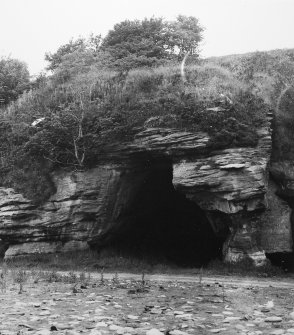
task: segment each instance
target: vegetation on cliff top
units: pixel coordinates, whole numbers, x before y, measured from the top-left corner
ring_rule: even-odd
[[[284,68],[294,63],[293,52],[284,52],[282,57],[264,53],[258,53],[242,57],[220,58],[207,61],[199,61],[197,54],[197,46],[202,37],[202,29],[195,18],[180,17],[174,22],[165,22],[159,18],[142,21],[125,21],[115,27],[103,41],[99,35],[73,41],[59,48],[55,54],[46,54],[50,69],[54,72],[50,77],[41,76],[31,85],[32,89],[26,92],[17,100],[1,111],[0,128],[0,184],[14,187],[32,198],[41,200],[49,195],[53,189],[48,173],[58,167],[86,168],[97,163],[109,144],[124,141],[131,141],[134,134],[145,127],[171,127],[177,129],[208,132],[211,138],[210,146],[215,149],[240,146],[253,146],[257,144],[257,129],[264,123],[266,111],[274,107],[275,98],[288,82],[293,82],[292,74]],[[182,74],[179,64],[187,50],[194,55],[188,57],[188,63]],[[157,36],[156,44],[153,37]],[[165,36],[162,31],[168,32]]]
[[[39,185],[47,181],[44,172],[59,166],[86,167],[97,163],[101,154],[108,144],[120,141],[131,141],[134,134],[145,126],[173,127],[179,129],[208,132],[211,136],[211,147],[218,148],[236,146],[254,146],[257,140],[256,129],[262,124],[267,108],[261,99],[255,96],[227,70],[218,67],[205,65],[206,66],[190,66],[185,69],[186,79],[182,78],[179,67],[163,67],[155,69],[134,70],[125,75],[92,69],[85,73],[72,76],[68,81],[61,81],[58,73],[42,84],[36,89],[25,94],[5,110],[1,124],[1,176],[5,176],[3,183],[19,188],[27,178],[30,185],[32,179],[37,180]],[[41,122],[33,126],[35,120]],[[43,173],[37,173],[41,169]]]

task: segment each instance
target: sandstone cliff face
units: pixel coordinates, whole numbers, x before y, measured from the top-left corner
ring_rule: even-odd
[[[127,223],[135,200],[146,179],[150,166],[156,171],[156,162],[161,160],[173,170],[171,181],[175,190],[197,205],[205,214],[209,223],[217,236],[223,230],[225,224],[229,232],[223,247],[223,258],[229,262],[235,262],[249,257],[257,264],[262,264],[265,260],[265,252],[292,252],[292,235],[290,217],[291,210],[287,203],[275,194],[281,187],[269,177],[268,169],[271,151],[271,128],[269,123],[260,131],[258,147],[252,148],[237,148],[213,151],[208,147],[209,137],[206,133],[194,133],[157,128],[145,130],[137,135],[134,142],[127,145],[113,147],[109,152],[109,162],[86,171],[74,172],[59,171],[52,176],[57,192],[42,206],[36,207],[27,199],[13,190],[0,188],[0,237],[9,247],[5,254],[7,258],[31,253],[46,252],[60,252],[87,248],[91,246],[103,245]],[[294,192],[294,179],[291,171],[287,176],[287,192]],[[281,171],[274,166],[272,171]]]
[[[141,173],[136,175],[134,171],[130,174],[128,170],[114,165],[105,165],[83,172],[74,172],[70,173],[62,172],[56,174],[52,177],[58,191],[43,206],[34,207],[29,200],[9,189],[0,188],[0,235],[3,241],[8,242],[10,246],[6,253],[6,257],[42,252],[69,251],[79,249],[86,249],[93,238],[100,235],[107,235],[112,229],[118,225],[118,218],[131,202],[142,177]]]

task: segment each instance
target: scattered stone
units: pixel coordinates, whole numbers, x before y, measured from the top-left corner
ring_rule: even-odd
[[[128,319],[135,320],[139,319],[139,317],[134,315],[128,315],[128,317],[127,315]]]
[[[280,317],[275,316],[271,316],[264,319],[266,320],[263,321],[268,322],[281,322],[282,320],[282,318]]]
[[[161,332],[157,329],[154,328],[149,330],[146,332],[146,335],[163,335],[165,334]]]
[[[73,330],[67,330],[65,333],[65,335],[80,335],[80,333]],[[100,334],[96,334],[96,335],[100,335],[101,333]],[[89,334],[94,335],[92,333]]]
[[[122,327],[117,325],[110,325],[109,328],[109,330],[113,331],[117,331],[122,329]]]
[[[162,310],[157,308],[152,308],[150,311],[151,314],[162,314]]]
[[[69,324],[63,324],[59,323],[61,324],[56,324],[56,328],[59,330],[64,330],[71,329],[74,327]]]
[[[188,320],[193,318],[192,317],[193,315],[189,313],[190,314],[180,314],[175,316],[176,318],[180,318],[184,320]]]
[[[38,331],[37,331],[36,335],[50,335],[51,334],[50,330],[46,329],[42,329]]]
[[[223,331],[227,330],[227,328],[221,328],[217,329],[211,329],[210,332],[213,333],[219,333]]]
[[[99,322],[97,323],[96,323],[95,327],[106,327],[109,325],[107,323],[103,322]]]
[[[89,334],[90,335],[102,335],[102,334],[99,330],[95,329],[92,329]]]
[[[226,317],[223,321],[224,323],[228,323],[232,321],[235,321],[240,320],[240,317]]]
[[[269,334],[272,335],[281,335],[285,333],[286,332],[282,329],[278,329],[273,331]]]
[[[190,335],[188,333],[178,330],[173,330],[168,332],[170,333],[168,334],[173,335]]]

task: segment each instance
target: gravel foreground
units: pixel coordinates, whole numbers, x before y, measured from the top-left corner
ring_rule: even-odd
[[[166,335],[209,334],[244,334],[248,335],[269,334],[294,334],[294,281],[254,280],[225,277],[203,278],[179,276],[143,276],[127,274],[90,275],[60,272],[51,274],[47,273],[30,275],[26,278],[18,277],[16,273],[11,280],[2,281],[2,291],[0,295],[0,334],[37,334],[41,335],[52,334],[66,334],[70,335],[83,334],[97,335],[110,334]]]

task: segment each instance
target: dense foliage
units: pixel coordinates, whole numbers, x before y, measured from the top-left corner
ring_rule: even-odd
[[[267,52],[257,52],[239,55],[226,56],[208,59],[207,62],[227,68],[237,77],[248,84],[250,88],[253,92],[261,97],[274,108],[276,108],[279,97],[282,91],[288,87],[292,86],[294,82],[294,49],[288,49],[284,50],[275,50]]]
[[[141,21],[138,20],[132,21],[127,20],[115,25],[113,30],[111,30],[102,42],[102,50],[106,51],[112,56],[115,68],[127,70],[145,66],[156,66],[164,64],[169,60],[181,60],[186,53],[193,55],[197,54],[199,42],[202,40],[202,33],[203,29],[196,18],[179,15],[175,21],[168,22],[161,19],[152,18]]]
[[[294,158],[294,138],[293,134],[294,124],[294,49],[288,49],[284,50],[275,50],[268,52],[258,52],[241,55],[228,56],[210,59],[209,63],[220,65],[229,69],[233,74],[247,83],[251,91],[268,103],[275,112],[273,128],[274,128],[272,159],[279,161],[283,160],[292,162]]]
[[[72,39],[66,44],[59,47],[55,53],[51,53],[49,52],[45,54],[45,59],[49,64],[47,68],[48,70],[55,71],[64,61],[64,57],[77,52],[85,53],[86,51],[93,56],[98,54],[102,38],[101,39],[101,35],[95,35],[91,34],[88,39],[80,37],[76,40]]]
[[[198,46],[202,38],[203,29],[196,18],[179,15],[175,21],[165,21],[161,18],[154,18],[141,20],[126,20],[115,25],[109,32],[104,39],[99,35],[91,35],[88,39],[84,38],[79,38],[59,47],[55,53],[47,53],[45,58],[49,63],[47,69],[54,72],[72,60],[76,62],[78,59],[81,64],[84,60],[86,66],[100,64],[102,67],[123,72],[136,68],[147,67],[155,67],[176,61],[181,60],[186,53],[197,58],[198,54]]]
[[[0,105],[6,105],[10,102],[16,100],[17,98],[24,90],[29,88],[29,72],[27,68],[26,64],[16,59],[8,58],[0,58]]]

